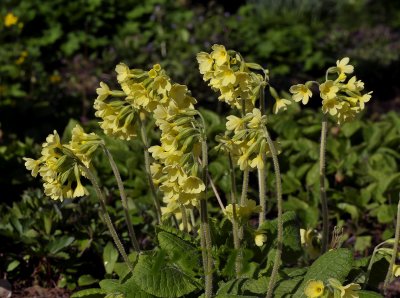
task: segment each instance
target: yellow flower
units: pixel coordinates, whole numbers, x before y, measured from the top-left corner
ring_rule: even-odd
[[[122,83],[128,80],[131,76],[130,70],[128,66],[127,65],[123,63],[120,63],[116,66],[115,70],[117,73],[117,79],[119,83]]]
[[[248,154],[244,153],[246,154],[241,155],[238,160],[237,163],[242,171],[246,169],[246,167],[247,169],[249,165],[248,158],[249,158]]]
[[[400,275],[400,265],[394,264],[393,267],[393,274],[395,277],[399,277]]]
[[[31,171],[31,175],[34,177],[36,177],[39,171],[41,162],[40,160],[36,160],[29,158],[23,157],[23,160],[25,160],[25,167],[29,170]]]
[[[320,95],[322,99],[330,99],[334,98],[339,90],[339,89],[335,84],[334,86],[334,82],[330,80],[327,80],[325,83],[321,84],[319,88],[320,92]]]
[[[250,167],[253,168],[264,169],[264,160],[262,154],[258,154],[250,163]]]
[[[312,97],[312,93],[311,91],[306,85],[302,84],[296,84],[298,85],[291,86],[289,90],[293,95],[292,97],[294,101],[299,102],[301,101],[305,106],[308,102],[310,97]]]
[[[4,23],[5,27],[10,27],[14,25],[18,22],[18,17],[16,16],[11,12],[7,13],[7,14],[4,19]]]
[[[74,172],[77,185],[74,191],[72,196],[73,198],[78,197],[80,197],[88,194],[88,192],[85,187],[81,184],[80,177],[79,169],[77,165],[75,164],[74,168]]]
[[[340,297],[343,298],[358,298],[359,296],[360,295],[356,292],[361,289],[361,286],[360,285],[355,283],[351,283],[345,286],[342,286],[340,282],[336,279],[332,278],[329,278],[328,281],[331,286],[336,290],[340,291]]]
[[[371,99],[371,95],[372,91],[359,97],[358,98],[359,105],[361,109],[364,109],[365,105],[365,102],[367,102]]]
[[[197,177],[193,176],[191,176],[184,179],[182,187],[185,193],[196,194],[200,193],[205,190],[205,186],[202,180]]]
[[[61,80],[61,76],[58,74],[53,74],[49,77],[49,81],[53,84],[56,84],[60,82]]]
[[[284,110],[283,111],[287,110],[287,106],[291,104],[291,102],[289,100],[281,98],[276,98],[275,101],[275,105],[274,103],[273,110],[274,114],[276,114],[280,112],[280,110]]]
[[[339,109],[341,109],[342,105],[337,99],[338,98],[331,98],[329,99],[324,99],[322,102],[322,109],[325,114],[328,112],[329,112],[329,114],[333,116],[337,114]]]
[[[221,66],[216,76],[217,84],[216,82],[215,87],[219,88],[223,87],[227,87],[236,83],[236,77],[234,72],[227,66]]]
[[[255,240],[255,244],[260,247],[264,245],[263,244],[267,241],[267,236],[264,234],[260,233],[256,233]]]
[[[242,128],[243,120],[242,118],[237,117],[233,115],[231,115],[227,117],[227,119],[226,126],[227,130],[232,131],[237,131]]]
[[[305,295],[309,298],[314,298],[322,296],[324,292],[324,285],[322,281],[318,280],[309,280],[304,290]]]
[[[228,54],[224,46],[215,44],[215,45],[212,46],[213,51],[211,53],[211,57],[214,59],[217,66],[221,66],[222,65],[228,61]]]
[[[349,74],[353,72],[354,71],[354,67],[353,66],[348,64],[350,59],[348,58],[350,57],[346,57],[340,60],[337,60],[336,64],[337,70],[338,68],[339,73],[347,73]]]
[[[22,53],[21,51],[20,57],[14,62],[18,65],[22,65],[20,64],[24,63],[25,60],[28,55],[28,52],[27,51],[23,51]]]
[[[98,94],[97,100],[102,101],[104,101],[111,93],[109,88],[107,84],[103,82],[100,82],[100,88],[97,88],[96,90],[97,96]]]
[[[213,59],[210,54],[209,54],[205,52],[199,52],[196,57],[199,64],[199,69],[201,74],[203,74],[203,75],[212,70],[213,63],[214,63]]]
[[[256,129],[260,127],[260,124],[264,121],[262,113],[261,115],[261,110],[254,108],[251,113],[246,114],[246,118],[247,117],[251,116],[251,119],[248,124],[247,123],[248,128]]]

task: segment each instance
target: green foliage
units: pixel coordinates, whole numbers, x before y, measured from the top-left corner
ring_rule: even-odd
[[[341,248],[340,249],[328,251],[328,252],[318,258],[310,267],[305,275],[302,283],[294,295],[295,296],[301,296],[308,281],[313,280],[320,280],[327,283],[328,278],[334,278],[338,280],[343,283],[350,271],[352,267],[353,258],[351,250]]]

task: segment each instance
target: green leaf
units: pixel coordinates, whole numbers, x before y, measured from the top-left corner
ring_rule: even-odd
[[[238,278],[240,279],[235,279],[227,281],[228,282],[221,283],[217,292],[218,297],[223,294],[240,294],[242,286],[244,285],[247,280],[248,279],[242,278]]]
[[[263,276],[257,279],[248,279],[244,284],[242,288],[243,292],[246,291],[248,291],[255,294],[263,294],[267,292],[268,288],[269,277]]]
[[[326,283],[329,278],[334,278],[339,280],[342,284],[352,268],[353,258],[352,252],[348,249],[342,248],[338,248],[340,249],[332,250],[327,252],[321,256],[312,264],[304,277],[304,280],[295,294],[294,297],[301,297],[304,291],[304,289],[309,280],[320,280]]]
[[[108,242],[103,251],[103,261],[106,272],[106,273],[110,274],[112,273],[116,262],[117,262],[118,256],[118,252],[116,248],[114,247],[113,243],[109,242]]]
[[[302,189],[302,185],[299,179],[296,178],[293,172],[289,172],[286,174],[282,175],[282,186],[283,194],[287,194],[295,192],[297,192]]]
[[[92,277],[91,275],[87,274],[85,275],[81,275],[78,280],[78,285],[81,286],[87,286],[96,283],[98,280]]]
[[[306,182],[307,186],[309,186],[313,185],[317,183],[319,183],[319,163],[315,163],[310,169],[307,173],[306,178]]]
[[[288,279],[283,279],[278,282],[274,291],[275,298],[276,297],[293,297],[293,293],[295,290],[300,284],[303,279],[303,276],[295,276],[297,277],[292,277]]]
[[[197,282],[182,272],[177,266],[164,263],[161,265],[156,256],[146,255],[140,255],[139,260],[134,269],[132,278],[137,285],[144,291],[158,297],[181,297],[194,291],[198,288]]]
[[[337,207],[342,210],[350,214],[353,221],[358,221],[359,217],[359,212],[357,207],[353,205],[346,203],[341,203],[337,204]]]
[[[359,252],[363,252],[371,246],[371,242],[372,238],[371,236],[356,236],[356,239],[354,247],[355,251]]]
[[[94,288],[92,289],[87,289],[76,292],[71,295],[71,298],[83,298],[81,297],[88,298],[102,298],[109,293],[106,291],[98,288]]]
[[[296,213],[293,211],[289,211],[282,214],[283,228],[283,236],[284,240],[283,245],[283,256],[284,260],[290,262],[296,259],[302,250],[300,239],[300,230]],[[272,243],[276,244],[277,224],[277,219],[264,222],[259,229],[267,232],[267,243],[266,247],[270,247]]]
[[[9,272],[13,271],[13,270],[19,266],[20,262],[21,261],[15,260],[14,260],[8,264],[6,271]]]
[[[47,249],[49,252],[49,253],[54,255],[74,242],[75,238],[71,236],[72,237],[67,236],[63,236],[61,237],[56,239],[51,242],[47,245]]]
[[[362,127],[360,126],[362,126],[360,121],[351,121],[353,122],[348,122],[342,125],[341,128],[341,132],[344,136],[348,138],[350,137]]]
[[[362,290],[363,291],[358,291],[357,293],[359,298],[379,298],[384,297],[380,294],[375,292],[370,291],[366,291]]]
[[[148,293],[147,293],[140,288],[133,279],[134,278],[129,278],[124,284],[120,285],[119,284],[121,292],[125,295],[125,297],[145,298],[149,298],[156,297],[152,295]]]
[[[167,252],[173,262],[174,262],[181,266],[186,271],[192,271],[193,269],[201,267],[200,256],[198,252],[196,247],[189,242],[184,240],[176,235],[165,231],[161,231],[157,235],[161,249]]]

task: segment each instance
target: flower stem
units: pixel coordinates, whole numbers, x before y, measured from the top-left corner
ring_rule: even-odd
[[[161,210],[160,203],[158,199],[156,189],[153,182],[151,173],[150,168],[150,155],[148,151],[149,147],[149,145],[145,128],[143,121],[140,118],[140,114],[138,117],[141,134],[141,138],[144,146],[145,167],[148,180],[153,199],[153,202],[156,210],[157,222],[159,225],[161,222]]]
[[[371,270],[374,262],[375,256],[378,251],[380,247],[386,244],[388,244],[388,241],[392,239],[389,239],[379,244],[375,247],[371,257],[369,263],[366,274],[365,279],[364,285],[363,286],[363,290],[365,290],[366,286],[367,286]]]
[[[243,172],[242,192],[241,194],[240,203],[241,206],[245,206],[247,202],[247,196],[249,180],[249,169],[247,168],[245,168]],[[243,226],[240,226],[239,229],[239,240],[242,240],[244,236]]]
[[[238,223],[237,218],[238,220],[236,205],[237,207],[236,193],[237,189],[236,188],[236,183],[235,178],[234,167],[231,155],[229,154],[230,175],[231,177],[231,198],[233,209],[233,215],[232,224],[233,232],[234,248],[237,253],[235,264],[236,278],[240,277],[242,258],[242,254],[240,248],[239,230]]]
[[[102,193],[94,175],[93,174],[87,167],[82,164],[81,165],[81,166],[86,174],[86,175],[91,182],[94,188],[99,199],[103,217],[110,232],[116,246],[119,252],[123,258],[130,271],[133,271],[133,267],[130,261],[116,231],[109,215],[107,211],[104,194]]]
[[[320,164],[319,168],[320,180],[320,195],[322,214],[323,225],[322,238],[322,253],[326,252],[328,248],[329,236],[329,229],[328,208],[326,192],[325,185],[325,173],[326,153],[326,149],[327,129],[328,125],[327,124],[327,118],[325,114],[323,116],[321,132],[320,156]]]
[[[208,180],[217,199],[219,205],[222,211],[223,211],[224,213],[225,207],[220,196],[212,179],[210,173],[208,173],[207,172]]]
[[[200,208],[201,230],[201,241],[203,257],[203,262],[205,277],[205,298],[212,298],[213,286],[213,270],[212,247],[211,236],[208,218],[207,201],[207,195],[208,181],[207,177],[208,167],[208,152],[207,148],[205,132],[203,132],[202,141],[201,139],[202,149],[202,176],[204,184],[205,184],[204,197],[200,202]],[[204,121],[202,125],[205,125]]]
[[[397,215],[396,226],[395,237],[392,255],[387,274],[384,283],[384,292],[386,292],[387,287],[391,281],[393,276],[393,267],[395,263],[398,252],[399,241],[400,237],[400,197],[399,200],[397,210]]]
[[[116,179],[119,190],[123,208],[124,212],[125,221],[128,228],[128,232],[131,240],[132,245],[137,252],[140,253],[140,249],[138,241],[136,235],[134,231],[132,222],[130,218],[126,193],[123,184],[120,174],[120,173],[110,152],[103,144],[101,146],[106,155],[108,159]]]
[[[283,236],[283,222],[282,215],[283,211],[282,202],[282,189],[280,169],[277,155],[277,151],[266,127],[264,127],[264,133],[272,156],[275,174],[276,192],[278,216],[277,247],[272,271],[269,283],[266,297],[271,298],[273,293],[281,261],[282,250]]]
[[[259,215],[259,222],[258,227],[259,227],[264,223],[266,214],[266,207],[265,188],[265,170],[264,168],[262,169],[258,169],[257,171],[258,175],[259,195],[259,200],[261,208],[261,211]],[[265,160],[264,153],[263,155],[263,159]]]
[[[180,208],[182,215],[183,230],[187,233],[188,231],[188,222],[186,209],[184,205],[182,204],[180,204]]]
[[[241,195],[240,205],[244,206],[245,205],[247,201],[247,197],[249,181],[249,169],[247,168],[245,168],[243,174],[242,192]]]

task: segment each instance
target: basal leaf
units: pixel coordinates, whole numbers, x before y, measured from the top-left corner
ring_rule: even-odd
[[[304,280],[295,294],[294,297],[301,297],[303,293],[305,287],[309,280],[320,280],[327,283],[328,278],[334,278],[340,281],[340,282],[344,282],[345,278],[349,273],[352,267],[353,259],[352,252],[348,249],[340,248],[335,250],[331,250],[327,252],[321,256],[312,264],[304,277]]]
[[[157,256],[147,255],[140,255],[139,260],[133,272],[133,276],[132,278],[137,285],[144,291],[158,297],[164,297],[168,298],[175,297],[181,297],[196,290],[198,287],[196,281],[182,272],[182,270],[176,266],[166,263],[157,262]]]
[[[106,296],[108,294],[107,291],[98,288],[94,288],[92,289],[88,289],[82,290],[71,295],[71,298],[102,298]]]

